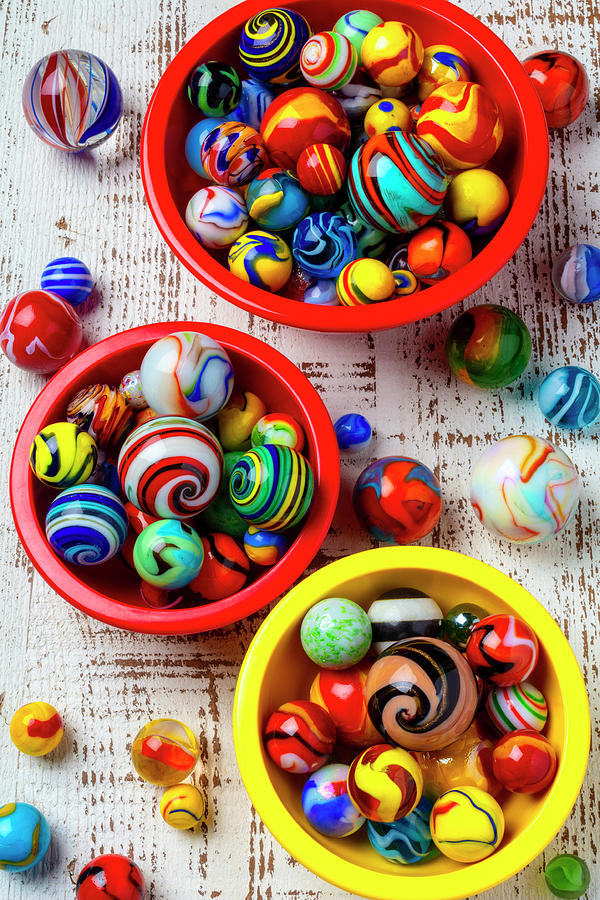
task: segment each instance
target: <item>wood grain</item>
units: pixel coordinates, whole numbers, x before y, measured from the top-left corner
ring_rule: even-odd
[[[568,242],[598,239],[600,228],[598,71],[600,67],[600,10],[597,1],[466,0],[464,6],[496,31],[521,58],[536,47],[552,44],[571,50],[584,61],[592,80],[592,99],[578,123],[552,136],[549,188],[532,232],[506,268],[467,302],[500,301],[523,315],[532,331],[534,354],[525,379],[497,395],[470,390],[450,376],[443,355],[444,334],[458,309],[391,333],[348,337],[305,334],[253,318],[212,295],[180,266],[159,236],[144,199],[138,164],[141,124],[150,95],[162,71],[187,38],[230,4],[160,0],[1,0],[0,114],[3,124],[0,160],[0,281],[4,300],[37,284],[44,262],[65,252],[85,259],[97,278],[97,297],[82,312],[89,343],[128,327],[157,320],[191,318],[230,325],[272,342],[302,368],[323,396],[332,417],[360,408],[377,429],[372,456],[403,450],[433,467],[443,483],[446,512],[429,542],[475,555],[514,577],[544,603],[567,634],[589,686],[594,738],[588,775],[576,807],[555,841],[524,872],[485,895],[491,900],[544,898],[543,862],[561,850],[579,853],[591,864],[595,880],[587,898],[600,898],[599,836],[599,599],[600,467],[597,429],[584,436],[556,435],[543,419],[534,399],[542,375],[565,361],[599,370],[600,323],[596,309],[573,309],[552,293],[550,261]],[[263,613],[209,636],[160,638],[122,633],[80,615],[48,588],[27,560],[15,532],[8,504],[8,471],[16,430],[44,380],[11,367],[0,360],[0,469],[3,473],[0,511],[2,610],[0,614],[0,803],[17,797],[45,809],[53,830],[52,850],[43,866],[25,876],[0,876],[0,897],[9,900],[65,900],[80,868],[93,856],[110,850],[132,855],[145,870],[151,900],[274,900],[337,900],[347,895],[321,881],[291,859],[272,838],[251,808],[238,774],[233,750],[231,719],[236,672]],[[474,519],[467,500],[471,462],[496,438],[525,429],[559,441],[581,471],[585,491],[579,514],[563,538],[536,548],[519,548],[496,542]],[[124,91],[125,115],[115,137],[93,153],[70,158],[42,145],[27,128],[20,109],[21,84],[30,64],[49,51],[68,46],[91,49],[115,68]],[[202,762],[194,778],[208,797],[209,823],[195,838],[169,830],[157,818],[159,791],[133,777],[128,751],[134,734],[147,719],[163,715],[182,718],[201,736]],[[29,699],[46,699],[64,713],[68,736],[51,759],[30,759],[15,752],[6,727],[14,710]],[[333,525],[315,566],[365,547],[350,511],[350,488],[367,458],[342,461],[342,497]]]

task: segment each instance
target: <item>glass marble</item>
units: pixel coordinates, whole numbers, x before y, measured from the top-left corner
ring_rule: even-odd
[[[471,863],[484,859],[494,852],[501,843],[504,835],[504,816],[501,808],[494,798],[486,792],[478,788],[465,786],[448,791],[436,800],[432,810],[430,822],[432,838],[439,850],[446,856],[453,860],[464,863]]]
[[[564,451],[544,439],[529,435],[515,435],[503,439],[490,447],[473,467],[471,482],[471,502],[474,512],[485,527],[495,536],[520,543],[539,543],[559,533],[567,526],[577,508],[580,491],[579,477],[573,463]]]
[[[203,795],[192,783],[182,783],[168,788],[161,797],[159,809],[162,817],[169,826],[177,830],[197,830],[205,818],[206,806]]]
[[[304,294],[303,301],[310,304],[320,306],[335,306],[339,305],[339,301],[336,288],[336,279],[316,279],[314,284],[307,288]]]
[[[417,76],[417,95],[420,102],[424,101],[433,91],[444,84],[460,81],[471,81],[471,68],[463,53],[453,46],[439,44],[425,47],[423,62]]]
[[[438,604],[424,592],[412,588],[400,587],[385,592],[370,604],[367,611],[372,627],[372,650],[379,655],[398,641],[413,637],[441,637],[443,614]]]
[[[248,451],[234,467],[229,482],[229,492],[234,508],[247,523],[277,532],[287,530],[300,524],[310,509],[314,492],[314,476],[309,462],[292,448],[278,444],[266,444]]]
[[[300,424],[293,417],[283,413],[268,413],[259,420],[251,431],[251,442],[253,447],[269,444],[281,444],[292,448],[301,453],[304,448],[304,432]]]
[[[98,456],[97,444],[92,437],[72,423],[60,422],[45,427],[34,439],[31,446],[29,459],[32,472],[43,484],[59,490],[86,482],[94,471]]]
[[[320,706],[310,701],[294,701],[285,703],[269,716],[263,734],[264,746],[271,759],[283,770],[295,774],[303,775],[317,770],[327,763],[334,751],[336,739],[336,729],[329,713]]]
[[[472,629],[466,648],[466,659],[477,676],[496,685],[505,686],[513,685],[524,681],[530,676],[537,664],[539,653],[539,645],[536,635],[526,622],[516,617],[506,614],[495,614],[481,619]]]
[[[244,550],[250,561],[257,565],[264,566],[273,566],[281,560],[289,548],[289,541],[285,535],[268,531],[250,526],[245,533],[243,538]]]
[[[257,423],[267,412],[266,406],[259,396],[250,391],[243,391],[233,393],[228,403],[218,414],[215,422],[210,423],[226,452],[225,463],[230,462],[232,468],[246,450],[250,449],[252,432]],[[233,453],[239,453],[234,462]],[[224,471],[227,476],[227,464]]]
[[[346,13],[339,18],[334,26],[334,31],[346,37],[354,47],[360,60],[361,49],[364,39],[370,30],[383,22],[380,16],[370,10],[358,9]]]
[[[233,114],[227,115],[229,116],[204,118],[193,126],[188,133],[185,144],[185,153],[187,161],[191,168],[199,175],[204,178],[210,179],[202,164],[201,151],[205,139],[211,131],[218,126],[228,121],[237,120]]]
[[[371,663],[365,658],[354,666],[341,670],[326,669],[320,668],[310,687],[310,700],[322,707],[329,713],[336,727],[337,739],[339,743],[354,747],[366,747],[379,743],[381,738],[369,718],[365,691],[367,677]]]
[[[153,343],[145,354],[140,367],[140,380],[142,392],[149,406],[160,415],[185,416],[201,421],[212,418],[226,405],[232,393],[234,382],[233,366],[226,350],[210,337],[194,331],[184,331],[173,333]]]
[[[492,235],[500,228],[508,213],[510,205],[510,196],[505,183],[497,174],[483,168],[475,168],[461,172],[452,179],[447,192],[444,204],[444,211],[447,219],[461,227],[469,236],[478,238]]]
[[[352,79],[358,64],[358,56],[354,45],[342,34],[336,31],[325,31],[312,35],[301,50],[300,65],[303,77],[312,86],[327,91],[337,90]]]
[[[372,28],[364,38],[361,49],[361,63],[373,80],[384,86],[398,87],[409,83],[417,74],[423,62],[424,50],[421,39],[415,30],[405,23],[398,21],[385,21]]]
[[[125,374],[121,380],[118,390],[128,404],[136,410],[148,408],[148,404],[144,397],[141,389],[140,370],[137,369]]]
[[[44,756],[52,752],[60,743],[64,733],[62,720],[56,709],[50,704],[40,701],[35,701],[28,703],[15,712],[10,723],[10,736],[13,743],[22,753],[34,757]]]
[[[406,816],[394,822],[386,823],[368,820],[366,827],[370,843],[375,851],[388,860],[404,865],[417,863],[425,861],[437,853],[436,848],[432,844],[429,822],[433,805],[427,797],[423,796],[413,811]]]
[[[444,618],[443,627],[444,638],[449,641],[462,652],[465,650],[473,627],[483,618],[487,615],[486,611],[476,604],[468,603],[462,603],[456,605],[449,610]]]
[[[243,186],[251,181],[267,163],[267,157],[261,135],[249,125],[234,121],[228,121],[217,126],[205,136],[200,150],[202,167],[211,181],[232,188]]]
[[[348,197],[358,216],[367,224],[378,229],[391,233],[416,231],[438,212],[443,202],[449,181],[438,157],[429,144],[417,136],[400,131],[388,131],[370,138],[353,153],[348,172]]]
[[[297,82],[301,78],[300,65],[300,56],[302,48],[310,36],[311,29],[306,19],[297,11],[285,8],[271,8],[259,12],[245,23],[239,41],[239,52],[240,58],[250,75],[258,81],[279,85],[288,85]]]
[[[502,141],[504,130],[502,113],[491,93],[483,86],[472,82],[458,81],[445,84],[433,91],[422,104],[416,124],[416,132],[418,136],[428,142],[441,160],[447,171],[452,172],[484,166],[497,151]]]
[[[503,735],[497,743],[492,754],[492,765],[495,778],[508,790],[514,793],[525,794],[538,793],[550,786],[554,779],[558,765],[557,753],[549,740],[536,730],[528,729],[520,729]]]
[[[199,748],[195,736],[188,727],[178,720],[166,718],[160,718],[147,723],[138,733],[133,742],[131,751],[132,761],[138,775],[146,781],[158,786],[170,786],[178,783],[190,775],[196,765],[199,754]]]
[[[219,249],[228,247],[238,239],[247,229],[249,217],[244,198],[235,190],[219,185],[210,185],[197,191],[188,202],[185,213],[185,220],[188,227],[200,244],[207,249]]]
[[[472,260],[472,248],[470,238],[458,225],[444,221],[435,221],[426,225],[411,237],[408,246],[408,262],[410,271],[425,284],[434,284],[446,278],[459,270]]]
[[[108,900],[112,898],[116,900],[145,900],[146,894],[145,880],[142,872],[136,864],[125,856],[118,854],[107,854],[94,858],[83,868],[78,877],[76,885],[76,900]]]
[[[548,706],[542,692],[535,686],[525,681],[517,684],[494,688],[488,695],[485,705],[489,718],[497,731],[503,734],[520,729],[528,729],[542,732],[546,724],[548,717]]]
[[[589,869],[585,861],[573,854],[558,854],[545,866],[544,875],[547,887],[553,896],[567,900],[576,900],[584,895],[588,890],[591,879]]]
[[[406,269],[404,270],[392,270],[395,283],[395,298],[407,297],[421,290],[421,283],[411,270]]]
[[[234,538],[242,538],[248,526],[245,520],[241,518],[234,508],[229,497],[228,491],[222,491],[217,494],[208,507],[201,512],[197,520],[198,526],[203,533],[214,532],[223,533]]]
[[[357,238],[357,247],[356,258],[366,257],[379,259],[385,257],[390,239],[389,233],[366,223],[358,216],[350,201],[345,201],[336,213],[343,217],[352,226]]]
[[[578,366],[563,366],[550,373],[541,384],[538,393],[538,403],[545,418],[554,426],[567,429],[579,429],[595,423],[600,416],[600,382],[592,373]]]
[[[134,419],[134,409],[126,401],[120,392],[106,384],[94,384],[82,389],[72,397],[67,406],[67,421],[88,433],[94,440],[100,450],[116,455],[123,441],[132,428]]]
[[[240,279],[262,289],[274,292],[285,286],[292,272],[292,255],[288,244],[277,234],[261,230],[250,231],[238,238],[229,251],[228,264],[230,271]]]
[[[380,260],[367,258],[352,260],[343,268],[337,279],[336,288],[340,303],[344,306],[358,306],[389,301],[395,297],[396,285],[394,276],[390,269]]]
[[[412,131],[412,116],[408,107],[402,101],[392,98],[383,98],[372,105],[365,114],[364,125],[365,134],[369,137],[391,130]]]
[[[600,298],[600,248],[587,244],[575,244],[562,252],[555,261],[552,268],[552,280],[555,290],[565,299],[575,304],[582,304],[593,303]]]
[[[63,490],[51,504],[46,515],[45,526],[46,537],[53,551],[67,563],[85,566],[99,565],[112,559],[121,549],[127,535],[128,519],[123,502],[108,489],[97,485],[83,484]]]
[[[270,231],[283,231],[293,227],[309,212],[310,202],[308,194],[294,173],[281,169],[268,168],[264,170],[250,182],[246,195],[246,203],[249,214],[258,225]]]
[[[302,808],[309,823],[319,832],[327,836],[339,838],[353,834],[363,825],[366,820],[353,803],[348,794],[347,781],[349,766],[337,763],[333,763],[320,768],[309,777],[304,786],[302,793]]]
[[[90,271],[84,263],[73,257],[59,257],[48,263],[43,270],[41,278],[41,289],[57,294],[73,306],[77,307],[87,300],[93,290],[93,279]]]
[[[262,119],[266,110],[277,94],[267,85],[251,78],[242,82],[242,94],[239,104],[231,115],[233,119],[244,122],[259,132]]]
[[[464,733],[473,720],[478,700],[475,679],[470,667],[461,654],[453,646],[435,638],[420,637],[405,639],[389,647],[374,663],[367,678],[366,693],[370,718],[384,739],[410,750],[434,750],[446,747]],[[413,700],[417,695],[421,699],[418,704]]]
[[[341,416],[334,424],[334,429],[339,449],[349,453],[360,453],[368,447],[372,439],[372,427],[366,418],[360,414],[356,413],[348,413]]]
[[[446,355],[452,371],[465,383],[482,389],[495,390],[506,386],[518,378],[528,365],[531,353],[531,339],[526,325],[518,315],[507,308],[497,305],[486,304],[468,309],[454,321],[449,331],[446,343]]]
[[[303,650],[311,660],[324,669],[346,669],[358,663],[369,651],[372,635],[371,623],[365,611],[356,603],[345,598],[331,597],[322,600],[313,605],[303,617],[300,634]]]
[[[318,278],[336,278],[345,266],[355,258],[357,245],[356,236],[351,226],[340,216],[327,212],[311,214],[300,221],[294,233],[292,249],[295,260],[308,273]]]
[[[38,864],[46,855],[50,842],[50,830],[45,817],[37,808],[29,804],[20,802],[10,802],[0,807],[0,870],[23,872]]]
[[[190,582],[189,587],[192,593],[205,600],[212,601],[220,600],[233,595],[244,588],[248,580],[250,565],[248,557],[231,535],[214,532],[201,535],[201,542],[203,550],[204,560],[198,575]]]
[[[81,320],[73,307],[57,295],[49,291],[33,290],[20,293],[6,305],[0,315],[0,347],[10,362],[22,369],[40,374],[54,373],[75,356],[81,347],[83,332]]]
[[[102,60],[90,53],[71,49],[52,53],[39,60],[30,71],[25,80],[22,93],[22,103],[26,121],[38,137],[50,146],[69,152],[77,152],[100,145],[115,131],[122,114],[122,98],[120,86],[113,72]]]
[[[203,545],[197,532],[186,523],[178,520],[166,519],[149,524],[137,537],[133,552],[133,560],[136,571],[144,581],[166,590],[172,590],[184,587],[196,578],[202,566],[204,557]]]
[[[121,447],[118,462],[118,468],[122,489],[127,499],[144,512],[159,518],[187,519],[193,517],[209,505],[218,492],[222,474],[223,456],[221,447],[215,435],[199,422],[180,416],[160,416],[150,420],[134,429]]]
[[[302,87],[286,91],[278,96],[269,106],[261,123],[261,131],[268,154],[273,164],[282,168],[295,170],[298,158],[303,150],[308,146],[315,143],[324,143],[335,146],[344,153],[350,142],[350,124],[347,115],[339,101],[331,94],[312,87]]]
[[[298,157],[296,171],[302,187],[312,195],[321,196],[333,196],[341,189],[345,181],[347,167],[345,157],[339,149],[332,145],[321,143],[316,143],[308,146]]]
[[[237,107],[241,99],[242,91],[241,80],[233,67],[223,62],[214,61],[200,63],[192,72],[188,80],[187,93],[190,103],[207,117],[215,117],[229,114]]]
[[[366,749],[353,760],[347,779],[349,795],[357,808],[369,820],[387,823],[398,820],[411,813],[421,798],[423,787],[423,777],[419,766],[413,756],[404,749],[384,743],[380,743]]]
[[[375,540],[398,543],[402,545],[412,543],[421,539],[431,532],[439,520],[442,508],[441,486],[433,472],[419,461],[406,457],[389,456],[379,459],[367,466],[359,476],[355,484],[353,494],[353,506],[357,519]]]
[[[473,786],[485,791],[496,798],[501,794],[503,787],[493,774],[492,761],[493,742],[497,739],[485,727],[485,723],[476,718],[468,729],[453,742],[441,749],[421,751],[414,754],[423,774],[424,784],[424,793],[431,797],[435,798],[456,787]]]
[[[555,50],[545,50],[527,57],[522,63],[533,84],[544,110],[549,128],[562,128],[574,122],[583,112],[589,97],[589,80],[583,65],[574,57],[565,51]]]

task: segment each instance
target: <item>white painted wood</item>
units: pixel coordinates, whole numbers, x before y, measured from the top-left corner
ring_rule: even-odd
[[[258,320],[216,298],[176,262],[157,232],[144,199],[138,165],[140,127],[150,94],[164,68],[189,36],[230,4],[171,0],[1,0],[2,63],[0,67],[0,282],[3,303],[19,291],[36,285],[44,262],[66,251],[87,260],[96,277],[101,301],[83,317],[90,343],[132,325],[168,318],[196,318],[238,327],[273,342],[310,376],[334,416],[357,408],[367,413],[378,433],[373,455],[404,450],[435,468],[443,483],[446,510],[431,543],[474,554],[516,578],[544,603],[568,635],[589,687],[593,721],[593,753],[581,797],[557,840],[521,874],[486,895],[491,900],[547,897],[541,874],[545,859],[564,849],[581,854],[592,865],[595,881],[587,897],[600,899],[598,761],[599,704],[598,593],[600,510],[598,429],[583,437],[560,435],[560,443],[576,462],[585,484],[580,514],[563,538],[537,548],[517,548],[495,542],[476,522],[467,503],[470,462],[494,439],[522,429],[553,437],[533,398],[541,376],[559,363],[580,363],[599,373],[600,323],[597,310],[568,308],[550,289],[550,259],[570,241],[598,240],[600,227],[598,89],[600,11],[596,0],[546,2],[465,0],[465,6],[494,29],[522,58],[530,48],[550,43],[573,50],[587,65],[594,95],[579,123],[552,138],[550,188],[530,235],[504,271],[466,303],[497,300],[522,313],[533,333],[534,356],[524,381],[496,395],[469,390],[449,375],[442,350],[452,312],[388,334],[349,337],[305,334]],[[60,900],[72,896],[71,882],[87,859],[107,850],[131,854],[145,870],[151,900],[191,900],[195,897],[228,900],[339,900],[346,895],[322,882],[291,859],[270,836],[250,806],[236,769],[230,724],[236,672],[262,614],[214,634],[197,638],[160,638],[122,633],[82,616],[54,594],[37,575],[20,547],[8,506],[8,469],[16,430],[44,380],[11,367],[0,359],[0,470],[3,474],[0,510],[0,630],[0,803],[16,797],[38,803],[47,813],[54,833],[51,852],[44,866],[25,876],[0,874],[0,898]],[[115,136],[95,153],[82,158],[63,156],[40,143],[26,126],[20,108],[21,84],[30,64],[49,51],[68,46],[91,49],[114,67],[124,90],[125,116]],[[202,763],[194,777],[209,798],[209,825],[196,838],[167,829],[157,817],[158,791],[134,778],[127,751],[135,732],[147,719],[164,714],[182,718],[202,736]],[[67,721],[67,738],[52,758],[36,760],[19,755],[10,742],[7,727],[13,710],[34,697],[54,702]],[[345,458],[340,508],[317,563],[321,564],[365,546],[349,511],[350,488],[364,461]]]

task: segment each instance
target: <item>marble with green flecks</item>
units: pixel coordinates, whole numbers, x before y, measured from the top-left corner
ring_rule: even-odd
[[[370,621],[362,607],[350,600],[343,598],[327,598],[316,603],[305,615],[301,627],[301,639],[303,648],[311,660],[321,667],[332,669],[342,669],[354,665],[364,657],[370,648],[372,637],[372,629]]]

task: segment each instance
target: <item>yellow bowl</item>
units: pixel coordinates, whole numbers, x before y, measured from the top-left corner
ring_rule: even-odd
[[[525,589],[500,572],[479,561],[447,550],[418,547],[396,547],[371,550],[332,563],[304,580],[281,600],[260,627],[248,650],[237,683],[233,719],[235,748],[240,771],[253,805],[272,834],[291,855],[321,878],[351,893],[378,900],[456,900],[487,890],[518,872],[546,847],[565,821],[579,793],[589,756],[590,720],[587,695],[580,669],[568,642],[551,616]],[[326,838],[310,827],[303,814],[301,803],[302,778],[285,773],[274,764],[263,750],[262,733],[267,716],[282,702],[308,697],[309,686],[318,668],[304,655],[300,640],[300,624],[305,613],[315,602],[329,596],[345,596],[366,607],[382,592],[399,586],[417,588],[430,594],[445,611],[460,602],[475,602],[491,613],[512,613],[527,621],[539,637],[540,659],[531,680],[543,691],[549,706],[549,720],[545,733],[559,752],[559,768],[552,787],[537,795],[506,794],[501,800],[508,826],[500,849],[483,861],[463,866],[441,856],[423,864],[401,866],[386,860],[372,849],[363,830],[345,839]]]

